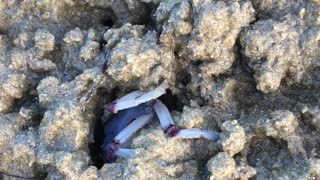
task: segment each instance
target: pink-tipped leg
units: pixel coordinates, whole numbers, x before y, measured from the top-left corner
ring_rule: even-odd
[[[175,127],[174,124],[174,122],[169,111],[165,105],[160,101],[159,100],[155,100],[154,109],[157,115],[161,125],[161,128],[165,131],[167,131],[168,128],[172,126]],[[169,131],[171,131],[170,129]]]
[[[114,139],[114,141],[120,144],[122,144],[126,142],[131,137],[140,129],[150,122],[152,120],[153,116],[153,114],[152,113],[141,116],[132,122],[117,135]]]
[[[161,126],[164,131],[164,133],[170,136],[170,137],[174,137],[187,139],[204,138],[210,140],[215,141],[219,139],[219,133],[211,131],[207,131],[196,128],[179,130],[174,124],[174,122],[169,111],[165,105],[160,101],[158,100],[157,99],[154,105],[154,108],[160,122]]]
[[[134,151],[129,149],[119,148],[123,144],[133,136],[138,130],[142,128],[151,121],[153,117],[153,113],[151,113],[139,117],[132,122],[125,128],[114,138],[112,143],[107,146],[104,150],[104,158],[105,162],[110,163],[111,163],[115,162],[117,157],[119,156],[125,158],[130,158],[134,153]]]
[[[111,112],[115,113],[119,111],[120,110],[126,109],[137,106],[140,104],[144,103],[157,98],[166,93],[166,87],[163,87],[161,86],[157,88],[146,93],[143,93],[142,95],[136,92],[136,91],[131,94],[131,93],[117,100],[108,106],[107,109]]]
[[[208,140],[215,141],[217,141],[219,138],[219,133],[211,131],[202,130],[198,128],[194,128],[188,129],[179,130],[176,126],[172,125],[166,129],[165,128],[164,133],[170,136],[170,137],[174,137],[186,139],[195,139],[204,138]]]
[[[136,101],[134,100],[144,94],[146,93],[139,91],[134,91],[116,100],[110,104],[109,105],[108,104],[106,108],[109,112],[116,113],[120,110],[122,109],[119,109],[119,104],[121,108],[124,101],[125,103],[123,104],[127,103],[125,102]],[[124,109],[126,109],[125,107]]]
[[[112,144],[108,145],[105,151],[104,156],[104,161],[107,163],[112,163],[116,161],[117,157],[121,157],[127,159],[133,156],[134,154],[134,150],[129,149],[119,148],[120,143],[119,145],[117,142],[113,142]]]

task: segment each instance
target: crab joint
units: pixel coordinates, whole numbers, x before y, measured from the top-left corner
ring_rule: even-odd
[[[107,147],[110,152],[111,153],[112,153],[117,156],[128,159],[129,158],[134,154],[134,151],[130,149],[126,149],[118,147],[120,146],[119,142],[114,141]],[[108,156],[111,156],[106,158],[110,158],[107,161],[112,158],[112,154],[108,154]]]
[[[215,141],[219,139],[219,133],[211,131],[207,131],[196,128],[179,130],[174,124],[174,122],[167,107],[160,101],[156,100],[154,107],[156,113],[159,119],[161,126],[164,131],[164,133],[170,136],[171,137],[175,137],[187,139],[202,138],[204,138],[210,140]]]
[[[117,113],[117,111],[115,111],[115,108],[116,102],[112,102],[111,104],[107,105],[106,109],[110,112],[115,113]]]
[[[163,132],[171,137],[174,137],[178,135],[176,134],[178,134],[180,130],[174,125],[170,125],[167,129],[163,130],[165,131]]]

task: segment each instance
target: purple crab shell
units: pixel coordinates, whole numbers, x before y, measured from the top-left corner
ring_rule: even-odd
[[[110,163],[115,162],[117,158],[117,156],[113,153],[111,148],[110,147],[110,146],[113,142],[113,140],[116,136],[118,134],[134,120],[139,117],[145,114],[146,105],[144,104],[140,104],[139,106],[133,107],[128,109],[122,110],[115,114],[111,114],[113,115],[108,119],[104,125],[104,142],[102,146],[104,155],[104,158],[105,162]]]

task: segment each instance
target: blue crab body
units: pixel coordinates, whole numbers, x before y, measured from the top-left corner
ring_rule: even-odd
[[[113,162],[115,161],[117,156],[110,152],[106,152],[106,151],[110,151],[109,147],[108,147],[113,141],[116,136],[126,127],[133,121],[137,118],[145,114],[146,105],[145,104],[141,104],[138,106],[127,109],[122,110],[115,114],[112,114],[111,116],[104,125],[104,137],[103,149],[105,156],[105,161],[109,162]]]

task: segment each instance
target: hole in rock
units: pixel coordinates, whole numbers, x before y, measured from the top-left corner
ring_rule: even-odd
[[[107,19],[102,19],[100,23],[105,26],[112,27],[114,24],[113,20],[110,18],[105,18]]]
[[[94,129],[94,139],[95,143],[89,144],[90,154],[92,162],[92,165],[96,166],[99,169],[104,165],[103,156],[102,146],[104,138],[104,128],[102,124],[102,118],[104,114],[104,107],[103,105],[99,105],[97,109],[96,117],[97,117],[96,123]],[[179,101],[178,97],[171,92],[171,90],[167,90],[166,94],[162,95],[158,99],[164,103],[170,111],[176,110],[178,111],[182,111],[183,105],[181,101]],[[106,104],[111,102],[116,99],[117,96],[118,98],[117,92],[119,92],[119,88],[115,88],[111,93],[104,92],[100,92],[100,97],[111,97],[112,101],[109,100]],[[153,121],[157,121],[156,117]]]

